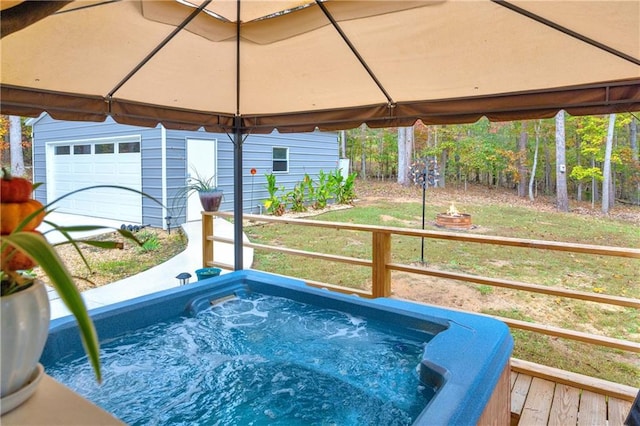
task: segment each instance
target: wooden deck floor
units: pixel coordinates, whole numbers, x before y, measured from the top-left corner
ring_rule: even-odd
[[[598,393],[592,390],[581,389],[549,380],[532,376],[522,373],[511,371],[511,426],[566,425],[600,425],[617,426],[622,425],[631,407],[632,402]]]

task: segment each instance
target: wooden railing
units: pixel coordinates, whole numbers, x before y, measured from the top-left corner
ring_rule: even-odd
[[[472,283],[612,305],[640,310],[640,299],[580,291],[496,278],[491,278],[467,274],[450,272],[424,267],[416,267],[391,261],[392,246],[391,237],[395,235],[523,248],[640,259],[640,249],[522,239],[448,232],[308,220],[256,215],[244,215],[243,219],[251,221],[365,232],[372,233],[372,259],[365,259],[313,252],[248,242],[243,243],[245,247],[335,262],[372,268],[372,288],[370,292],[305,279],[308,285],[371,298],[391,296],[391,271],[399,271]],[[640,353],[640,343],[547,325],[500,317],[496,317],[507,324],[510,328],[523,330],[636,353]],[[231,265],[215,263],[213,253],[214,241],[233,244],[232,239],[218,237],[214,235],[213,220],[215,216],[232,218],[234,214],[222,212],[203,213],[203,267],[216,266],[233,269]],[[629,386],[617,386],[595,380],[598,389],[607,391],[609,395],[632,401],[639,390]],[[537,365],[530,365],[526,361],[514,360],[514,365],[522,371],[542,377],[550,372],[542,373]],[[589,383],[561,377],[559,381],[573,385],[578,384],[588,387]]]

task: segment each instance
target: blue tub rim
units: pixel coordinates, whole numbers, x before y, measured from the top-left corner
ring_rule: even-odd
[[[478,422],[505,368],[509,368],[509,361],[513,347],[513,340],[505,323],[489,317],[404,300],[387,298],[367,299],[308,286],[305,282],[297,279],[251,270],[241,270],[178,287],[93,309],[89,311],[102,342],[124,332],[113,330],[115,323],[126,314],[133,316],[134,320],[128,319],[127,323],[135,323],[137,328],[145,327],[165,318],[170,318],[200,309],[195,303],[209,292],[221,292],[235,288],[240,284],[248,286],[260,293],[260,288],[270,288],[277,292],[293,292],[297,297],[308,298],[322,296],[323,303],[330,301],[333,310],[336,303],[374,309],[390,314],[408,316],[435,324],[442,329],[427,345],[422,363],[442,380],[442,386],[415,421],[414,425],[474,424]],[[65,354],[61,344],[66,342],[67,351],[80,351],[81,345],[74,316],[67,316],[51,320],[49,336],[41,361],[44,365]],[[487,361],[479,365],[480,354],[484,354]],[[69,339],[75,342],[75,347],[68,348]],[[465,367],[462,371],[458,369],[459,364]],[[148,309],[155,309],[151,315]]]

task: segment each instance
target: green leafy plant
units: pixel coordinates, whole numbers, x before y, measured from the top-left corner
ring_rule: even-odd
[[[160,247],[160,242],[158,238],[154,233],[148,231],[144,231],[139,233],[137,237],[141,244],[137,249],[141,252],[149,252],[158,250]]]
[[[303,212],[307,210],[305,203],[306,200],[305,193],[306,184],[305,184],[304,180],[294,186],[293,190],[287,193],[287,200],[291,205],[291,210],[295,212]]]
[[[281,201],[281,197],[277,195],[278,191],[283,191],[284,188],[277,186],[276,181],[276,176],[272,173],[265,175],[267,180],[267,184],[266,188],[270,196],[264,201],[264,205],[268,213],[278,216],[282,215],[285,211],[285,207]]]
[[[307,174],[305,174],[303,181],[304,184],[306,188],[307,194],[307,201],[311,203],[314,205],[317,197],[316,192],[316,190],[313,179]]]
[[[333,193],[338,204],[350,204],[355,198],[355,179],[358,173],[351,173],[345,180],[339,169],[329,173],[329,183],[332,193]]]
[[[315,188],[315,201],[313,207],[316,209],[322,209],[326,207],[329,198],[331,197],[332,193],[330,185],[330,175],[327,175],[324,171],[320,170],[318,174],[318,182]]]
[[[20,255],[25,255],[42,269],[66,306],[77,320],[82,342],[98,381],[102,381],[99,356],[99,343],[94,326],[79,292],[69,271],[55,250],[53,245],[46,240],[43,234],[29,230],[24,227],[37,217],[49,215],[53,210],[52,206],[67,197],[80,192],[100,188],[112,188],[135,192],[162,204],[147,194],[125,187],[109,185],[98,185],[73,191],[34,211],[27,215],[7,234],[0,235],[0,249],[2,253],[1,296],[6,296],[23,290],[32,286],[36,277],[32,272],[11,267],[11,258]],[[48,232],[58,231],[66,240],[60,244],[71,244],[79,254],[88,269],[90,267],[76,240],[70,234],[74,232],[81,232],[112,228],[101,226],[60,226],[45,219],[42,221],[52,227]],[[82,240],[82,244],[108,249],[122,248],[122,243],[118,241],[90,240]],[[141,243],[129,230],[113,229],[125,238],[141,245]],[[39,185],[35,183],[33,190]]]
[[[215,175],[208,177],[201,176],[197,170],[192,169],[195,176],[189,177],[188,182],[184,189],[186,196],[194,192],[212,192],[218,190],[215,180]]]

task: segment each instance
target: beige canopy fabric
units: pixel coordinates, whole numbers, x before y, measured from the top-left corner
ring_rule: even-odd
[[[371,127],[410,125],[419,119],[428,124],[473,122],[483,116],[496,120],[552,117],[560,108],[577,115],[640,110],[640,0],[560,1],[549,0],[511,1],[465,0],[461,1],[277,0],[141,0],[37,2],[2,1],[1,78],[1,113],[35,117],[45,110],[58,119],[99,121],[110,115],[119,123],[174,128],[233,132],[235,116],[240,117],[242,133],[266,133],[276,128],[283,132],[345,129],[365,123]]]
[[[473,122],[486,115],[491,121],[551,117],[563,108],[574,116],[640,110],[640,0],[492,0],[315,0],[134,0],[22,1],[2,0],[1,40],[0,113],[35,117],[45,111],[56,119],[102,121],[109,115],[118,123],[195,130],[234,133],[234,239],[242,242],[242,134],[345,129],[365,123],[370,127],[407,126],[419,119],[428,124]],[[235,269],[242,269],[242,244],[235,245]]]

